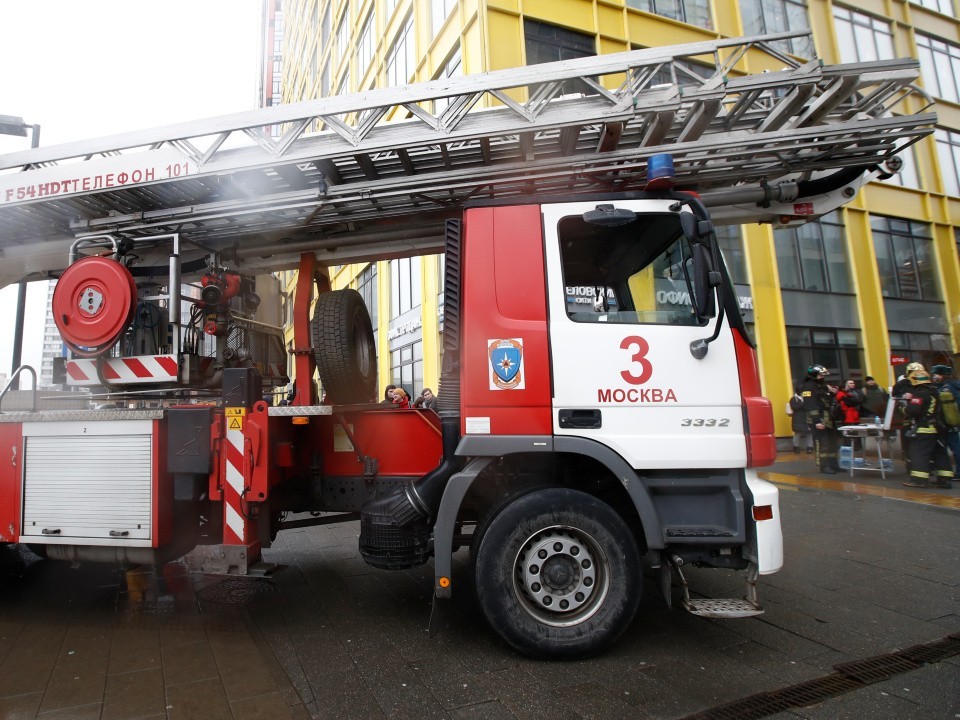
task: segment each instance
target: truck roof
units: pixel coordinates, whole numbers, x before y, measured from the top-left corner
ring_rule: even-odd
[[[679,184],[705,195],[813,177],[841,169],[876,165],[934,130],[929,99],[912,84],[920,72],[917,60],[903,59],[829,66],[784,55],[774,45],[795,32],[646,49],[427,82],[268,108],[0,156],[0,284],[55,276],[67,265],[68,249],[77,237],[105,234],[135,238],[176,232],[207,248],[224,251],[251,273],[293,267],[301,251],[316,252],[322,264],[420,254],[441,248],[443,219],[455,216],[466,201],[552,194],[576,195],[640,190],[646,181],[646,160],[654,154],[672,154]],[[745,56],[765,72],[738,75]],[[771,220],[758,205],[753,220]]]

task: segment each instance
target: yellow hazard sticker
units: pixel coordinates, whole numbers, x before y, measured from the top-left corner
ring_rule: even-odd
[[[228,430],[242,430],[243,426],[243,417],[231,417],[228,421]]]
[[[247,409],[243,407],[225,407],[225,415],[228,417],[244,417],[247,413]]]

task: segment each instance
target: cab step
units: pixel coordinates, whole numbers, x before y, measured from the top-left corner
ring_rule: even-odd
[[[727,619],[750,617],[763,614],[765,610],[745,599],[723,598],[725,599],[685,599],[682,604],[684,608],[692,614],[704,617]]]
[[[691,598],[687,581],[682,572],[681,567],[683,560],[676,556],[671,556],[665,568],[667,576],[670,568],[675,571],[680,582],[683,595],[681,603],[682,607],[692,614],[704,617],[719,619],[732,619],[759,616],[765,612],[758,602],[756,584],[758,576],[758,569],[755,563],[750,564],[747,572],[746,585],[746,597],[741,599],[733,598],[720,598],[712,599],[708,598],[696,599]],[[665,587],[669,589],[669,578],[665,583]]]

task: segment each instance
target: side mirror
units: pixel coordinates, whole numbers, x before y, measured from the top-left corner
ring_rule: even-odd
[[[698,229],[698,222],[694,214],[689,211],[682,211],[679,216],[680,221],[683,234],[688,240],[692,242],[697,240],[699,236]]]
[[[693,306],[697,317],[702,318],[712,317],[715,313],[715,294],[714,289],[720,281],[720,273],[713,270],[710,252],[706,247],[700,244],[696,244],[692,246],[693,258],[693,287],[694,291]]]

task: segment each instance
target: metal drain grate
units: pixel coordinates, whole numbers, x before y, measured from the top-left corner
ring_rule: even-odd
[[[841,664],[834,665],[834,670],[838,673],[857,681],[865,685],[886,680],[896,675],[913,670],[919,667],[922,663],[903,657],[900,652]]]
[[[688,716],[682,720],[756,720],[795,708],[807,707],[835,696],[840,695],[918,668],[926,663],[934,663],[960,653],[960,635],[951,635],[942,639],[914,646],[892,653],[834,666],[835,673],[772,691],[756,694]]]
[[[199,599],[207,602],[223,604],[245,604],[260,596],[277,592],[278,588],[274,583],[250,578],[227,579],[214,585],[204,588],[196,594]]]
[[[900,651],[896,654],[904,658],[917,663],[934,663],[960,653],[960,633],[939,640],[924,644],[916,645]]]

